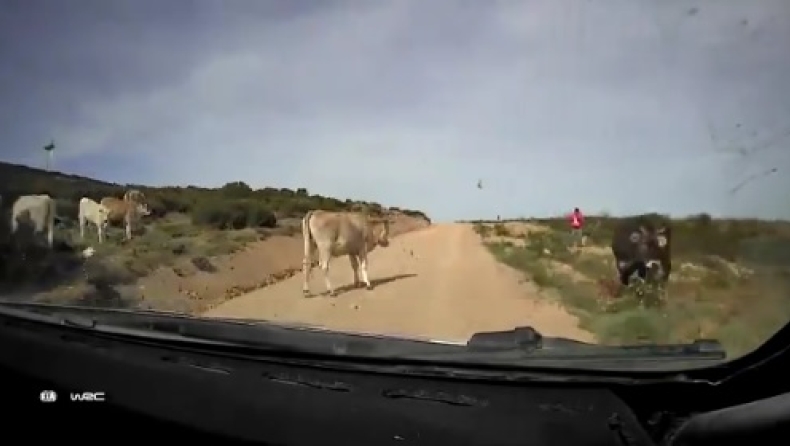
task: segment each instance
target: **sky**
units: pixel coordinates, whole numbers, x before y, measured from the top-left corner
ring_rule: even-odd
[[[637,1],[633,0],[416,1],[154,0],[0,0],[0,160],[43,167],[43,145],[55,139],[55,169],[119,183],[216,186],[240,180],[254,187],[305,187],[312,193],[423,210],[435,220],[556,215],[577,207],[589,213],[631,214],[649,212],[790,218],[790,16],[788,0]],[[755,175],[760,177],[731,194],[736,185]],[[758,174],[774,167],[778,172],[765,177]]]

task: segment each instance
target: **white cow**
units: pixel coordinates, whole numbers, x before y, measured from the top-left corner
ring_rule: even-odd
[[[42,194],[40,195],[33,195],[21,196],[13,203],[11,215],[11,232],[17,237],[20,224],[30,226],[34,234],[42,233],[46,231],[48,244],[51,249],[54,243],[54,227],[56,211],[56,202],[48,195]]]
[[[99,243],[103,243],[105,231],[108,225],[108,220],[110,213],[110,209],[103,205],[87,197],[82,197],[79,203],[79,212],[78,216],[80,232],[80,236],[84,241],[86,223],[89,222],[96,226],[97,230]]]
[[[389,222],[385,219],[375,219],[361,213],[353,212],[332,212],[316,210],[307,212],[302,221],[302,227],[304,246],[303,271],[304,275],[303,292],[305,296],[310,294],[309,283],[312,260],[313,247],[317,247],[319,258],[319,266],[323,271],[328,294],[334,296],[335,292],[328,277],[330,258],[347,255],[354,273],[354,287],[359,286],[359,269],[367,289],[372,289],[367,270],[368,261],[367,254],[378,246],[385,247],[389,246]]]

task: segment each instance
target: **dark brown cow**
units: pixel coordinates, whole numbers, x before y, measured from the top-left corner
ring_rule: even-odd
[[[668,281],[671,271],[671,228],[668,224],[664,225],[655,225],[645,217],[635,217],[623,221],[616,227],[613,237],[611,247],[621,284],[628,285],[632,275],[636,272],[643,281],[649,277],[664,282]]]

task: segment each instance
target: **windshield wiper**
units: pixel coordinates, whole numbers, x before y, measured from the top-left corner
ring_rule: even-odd
[[[654,356],[689,356],[706,357],[712,359],[722,359],[726,358],[726,352],[719,341],[710,339],[699,339],[687,344],[663,344],[647,343],[630,345],[610,346],[587,343],[567,338],[553,337],[544,337],[531,327],[520,327],[512,330],[491,332],[480,332],[475,334],[469,339],[467,346],[470,351],[496,351],[517,349],[525,352],[538,350],[555,354],[569,354],[579,356],[593,355],[597,357],[608,356],[629,356],[647,354]]]
[[[106,334],[132,336],[137,338],[211,346],[244,347],[265,351],[374,358],[407,359],[498,364],[529,364],[549,362],[566,364],[624,360],[630,362],[706,362],[723,360],[727,356],[718,341],[701,340],[688,344],[665,345],[649,344],[622,346],[610,346],[591,344],[559,337],[544,337],[531,327],[521,327],[507,331],[475,333],[465,344],[449,344],[373,335],[346,333],[310,327],[251,320],[230,320],[203,318],[183,314],[148,311],[72,307],[43,304],[1,302],[0,313],[85,329]]]
[[[629,363],[629,368],[639,368],[650,369],[678,363],[688,366],[718,362],[726,359],[726,351],[717,340],[700,339],[686,344],[662,344],[648,343],[629,345],[607,345],[593,344],[562,337],[544,337],[532,327],[520,327],[512,330],[491,332],[480,332],[473,335],[462,352],[440,352],[409,355],[410,359],[422,359],[493,363],[519,363],[528,359],[530,364],[538,365],[544,362],[563,363],[570,367],[581,364],[587,366],[593,362],[603,364]]]

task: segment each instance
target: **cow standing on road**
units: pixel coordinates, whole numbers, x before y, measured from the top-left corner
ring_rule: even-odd
[[[46,232],[49,249],[54,246],[54,230],[56,210],[56,202],[48,195],[42,194],[40,195],[31,195],[21,196],[12,204],[11,219],[11,232],[15,237],[19,236],[18,232],[21,225],[29,227],[34,235]]]
[[[302,227],[304,246],[303,271],[304,275],[303,292],[305,296],[310,295],[309,282],[314,247],[318,248],[319,266],[323,271],[327,291],[330,296],[334,296],[335,292],[329,278],[329,266],[331,258],[347,255],[349,259],[354,275],[354,286],[358,287],[360,283],[359,276],[360,271],[367,289],[373,289],[368,277],[368,253],[378,246],[385,247],[389,246],[389,225],[387,219],[375,219],[361,213],[353,212],[332,212],[317,210],[307,212],[302,221]]]
[[[108,220],[110,213],[110,209],[99,203],[87,197],[80,198],[78,217],[80,233],[80,237],[84,240],[86,223],[90,222],[97,227],[98,239],[99,243],[103,243],[105,231],[108,225]]]
[[[636,272],[641,280],[645,280],[649,277],[664,282],[668,281],[671,270],[671,228],[667,225],[658,227],[646,219],[637,217],[622,222],[615,229],[611,247],[621,284],[625,286],[629,284],[631,276]]]

